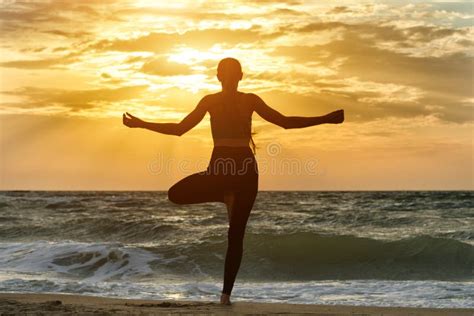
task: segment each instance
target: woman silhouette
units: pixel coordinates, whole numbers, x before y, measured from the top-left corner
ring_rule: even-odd
[[[221,202],[226,203],[229,223],[228,234],[228,245],[225,260],[223,289],[221,294],[220,303],[230,305],[230,297],[234,282],[240,266],[243,250],[243,242],[246,225],[258,191],[258,175],[257,164],[254,156],[255,146],[251,137],[251,114],[255,112],[268,121],[284,128],[299,128],[328,123],[338,124],[344,121],[344,110],[335,111],[323,116],[309,117],[294,117],[285,116],[270,107],[259,97],[252,93],[244,93],[237,90],[239,82],[243,75],[239,61],[233,58],[225,58],[219,62],[217,70],[217,78],[221,83],[222,91],[203,97],[194,110],[190,113],[179,123],[154,123],[144,121],[128,113],[123,114],[123,125],[134,128],[139,127],[161,133],[181,136],[199,123],[208,111],[211,119],[211,129],[214,145],[209,164],[206,170],[186,177],[175,184],[168,190],[168,196],[171,201],[178,204],[188,204],[210,202]]]

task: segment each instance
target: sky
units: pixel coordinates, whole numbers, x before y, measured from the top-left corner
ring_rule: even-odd
[[[270,106],[288,116],[319,116],[338,109],[345,109],[345,123],[337,125],[330,124],[286,130],[262,120],[257,114],[252,115],[259,166],[261,190],[468,190],[474,189],[473,136],[473,28],[474,10],[471,1],[277,1],[267,0],[209,1],[130,1],[108,0],[69,1],[20,1],[2,0],[0,6],[0,189],[55,190],[165,190],[181,178],[206,167],[213,147],[208,114],[199,125],[180,137],[122,126],[121,115],[126,111],[153,122],[177,122],[193,109],[204,95],[221,90],[215,74],[218,61],[226,57],[236,57],[242,64],[244,75],[239,87],[240,91],[256,93]]]

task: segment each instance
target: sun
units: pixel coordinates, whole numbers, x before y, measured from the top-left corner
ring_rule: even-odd
[[[175,52],[169,56],[168,60],[174,62],[182,64],[191,65],[195,65],[200,64],[207,61],[218,60],[219,56],[215,52],[209,51],[202,51],[189,47],[181,47]]]

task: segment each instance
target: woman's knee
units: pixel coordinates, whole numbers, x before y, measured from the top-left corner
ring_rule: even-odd
[[[175,184],[168,190],[168,199],[172,202],[176,204],[184,204],[184,202],[182,198],[182,194],[180,193],[179,186]]]

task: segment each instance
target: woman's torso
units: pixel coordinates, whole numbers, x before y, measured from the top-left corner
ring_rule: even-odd
[[[208,111],[210,115],[211,130],[215,148],[223,146],[230,147],[248,147],[251,140],[251,120],[253,111],[251,102],[248,94],[240,92],[230,95],[226,95],[221,92],[211,95]]]
[[[210,161],[206,172],[219,176],[223,176],[223,186],[242,185],[251,188],[258,182],[258,169],[255,157],[250,147],[251,133],[251,119],[253,110],[249,94],[238,92],[235,94],[226,96],[221,92],[210,96],[208,111],[210,115],[212,137],[214,141],[214,147]]]

